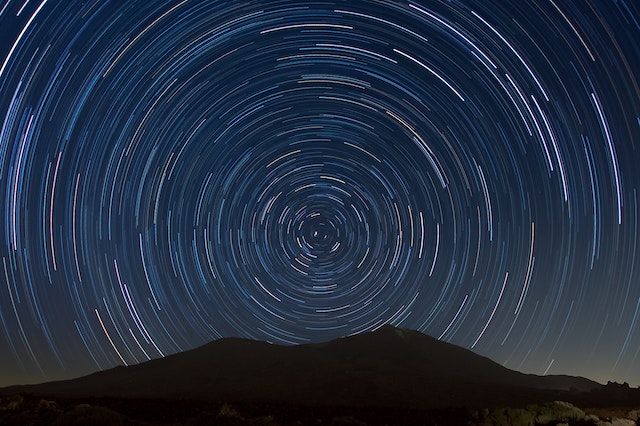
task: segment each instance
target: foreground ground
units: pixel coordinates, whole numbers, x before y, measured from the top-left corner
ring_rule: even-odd
[[[582,410],[568,403],[558,402],[531,405],[520,408],[502,408],[474,410],[462,407],[443,409],[411,409],[399,407],[333,407],[289,405],[280,403],[237,402],[233,403],[186,400],[162,400],[99,398],[49,398],[31,395],[11,395],[0,398],[0,425],[176,425],[370,425],[497,425],[572,425],[625,426],[640,425],[640,411],[629,407],[599,407]]]

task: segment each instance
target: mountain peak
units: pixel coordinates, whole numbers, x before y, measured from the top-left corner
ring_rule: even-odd
[[[406,337],[407,333],[408,332],[412,330],[403,329],[389,324],[385,324],[378,329],[375,331],[386,333],[394,333],[396,336],[401,337]]]
[[[506,368],[468,350],[433,338],[417,331],[383,325],[377,330],[318,344],[283,346],[242,339],[222,339],[192,350],[133,366],[112,369],[70,381],[56,382],[23,388],[25,392],[74,396],[112,396],[136,398],[188,398],[224,400],[287,401],[298,404],[312,401],[316,404],[359,406],[381,404],[442,407],[460,405],[482,406],[511,403],[515,390],[530,398],[532,390],[574,387],[578,378],[559,379],[552,383],[544,377],[523,374]],[[598,384],[581,382],[585,387]]]

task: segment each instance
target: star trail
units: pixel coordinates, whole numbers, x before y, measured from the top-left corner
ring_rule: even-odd
[[[237,336],[287,344],[322,341],[379,328],[386,323],[418,330],[485,355],[508,367],[537,374],[562,373],[640,384],[640,266],[638,258],[640,161],[640,8],[631,0],[534,0],[527,2],[465,0],[249,1],[96,1],[10,0],[0,3],[0,206],[4,220],[0,233],[0,385],[68,378],[119,365],[129,365],[187,350],[219,337]]]

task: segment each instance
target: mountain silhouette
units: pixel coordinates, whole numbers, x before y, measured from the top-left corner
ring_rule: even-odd
[[[302,406],[334,406],[353,407],[379,406],[427,409],[459,406],[480,407],[523,404],[552,400],[571,391],[587,392],[599,389],[603,386],[585,378],[566,376],[538,376],[514,371],[463,348],[438,340],[416,331],[397,328],[387,325],[375,331],[342,338],[323,343],[283,346],[239,338],[226,338],[217,340],[195,349],[129,367],[118,367],[75,379],[36,385],[16,386],[0,390],[4,394],[16,392],[79,398],[86,397],[142,398],[171,400],[188,399],[240,402],[281,403]]]

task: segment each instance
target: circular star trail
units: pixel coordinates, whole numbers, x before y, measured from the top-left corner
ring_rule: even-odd
[[[245,1],[5,1],[0,6],[0,204],[4,220],[0,235],[0,361],[3,384],[59,378],[168,355],[229,335],[289,344],[317,341],[373,330],[387,323],[416,329],[489,356],[511,368],[538,373],[564,373],[639,383],[640,317],[637,143],[640,139],[640,9],[631,1],[537,0],[520,4],[498,1]]]

